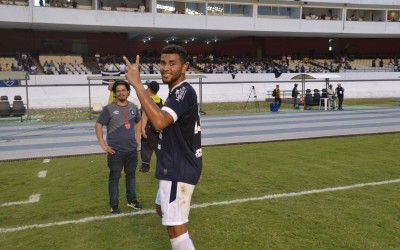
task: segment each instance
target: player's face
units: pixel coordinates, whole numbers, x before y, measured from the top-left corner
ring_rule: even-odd
[[[129,96],[129,93],[125,86],[126,85],[119,85],[116,87],[116,91],[115,95],[117,100],[121,102],[126,101]]]
[[[171,86],[174,86],[184,80],[185,76],[185,72],[187,69],[187,64],[184,62],[182,62],[178,54],[161,54],[160,70],[163,82],[166,83]]]

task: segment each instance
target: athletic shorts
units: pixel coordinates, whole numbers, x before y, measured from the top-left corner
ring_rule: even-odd
[[[185,224],[189,221],[188,216],[189,218],[190,205],[191,199],[195,186],[187,183],[170,181],[160,180],[159,187],[155,203],[161,206],[162,218],[162,224],[165,226],[173,226]]]

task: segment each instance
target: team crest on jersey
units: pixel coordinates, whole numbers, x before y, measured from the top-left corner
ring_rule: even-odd
[[[201,149],[197,149],[195,154],[196,158],[198,158],[202,157],[202,149],[200,148]]]
[[[118,115],[119,113],[119,111],[118,110],[114,110],[113,113],[114,115]]]
[[[132,115],[135,115],[135,113],[133,109],[131,109],[130,112]]]
[[[183,87],[179,89],[176,92],[176,99],[178,102],[184,99],[184,97],[187,91],[185,87]]]

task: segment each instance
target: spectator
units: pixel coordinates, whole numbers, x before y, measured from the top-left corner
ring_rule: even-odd
[[[97,52],[96,51],[95,58],[97,63],[101,62],[100,61],[100,54]]]
[[[3,71],[11,71],[11,69],[8,63],[5,63],[7,64],[3,67]]]
[[[72,2],[72,6],[73,8],[77,8],[77,4],[76,0],[73,0]]]
[[[233,80],[234,79],[235,79],[237,73],[238,73],[236,69],[232,64],[230,67],[229,73],[231,74]]]
[[[332,84],[330,84],[327,90],[328,104],[328,105],[332,105],[333,110],[336,110],[336,93],[334,89],[333,88]]]
[[[121,74],[125,74],[126,68],[125,64],[124,63],[120,63],[119,66],[120,75]]]
[[[33,64],[30,68],[30,74],[36,75],[37,73],[37,67]]]
[[[154,74],[154,65],[151,63],[149,66],[149,70],[150,74]]]
[[[279,103],[278,104],[278,109],[280,109],[281,103],[281,97],[280,92],[279,85],[276,85],[276,88],[274,90],[272,95],[274,96],[275,102]]]
[[[119,181],[122,169],[124,169],[125,174],[127,206],[136,209],[143,208],[137,199],[136,190],[136,178],[135,174],[138,161],[137,148],[139,144],[140,123],[141,118],[138,107],[127,100],[130,94],[130,85],[124,81],[116,81],[113,86],[113,91],[116,97],[115,102],[104,107],[95,125],[96,136],[102,149],[107,154],[107,163],[110,170],[108,184],[110,212],[116,214],[120,214],[119,203]],[[103,138],[103,126],[107,126],[107,143]]]
[[[107,71],[114,71],[114,66],[110,61],[107,65]]]
[[[297,102],[297,98],[299,93],[297,88],[298,86],[298,84],[294,84],[294,87],[292,91],[293,103],[293,108],[296,109]]]
[[[160,132],[156,130],[149,120],[145,112],[142,113],[141,133],[142,131],[141,144],[141,156],[142,162],[139,171],[145,173],[149,171],[150,167],[150,163],[153,152],[156,153],[158,140]],[[164,102],[157,94],[159,90],[159,85],[156,81],[152,81],[147,84],[148,88],[147,89],[151,98],[157,105],[161,109],[164,104]]]
[[[337,85],[336,92],[339,102],[338,106],[338,110],[343,110],[342,106],[344,97],[344,89],[341,85],[340,83]]]
[[[53,74],[54,74],[54,73],[51,67],[48,67],[46,71],[46,74],[50,75]]]

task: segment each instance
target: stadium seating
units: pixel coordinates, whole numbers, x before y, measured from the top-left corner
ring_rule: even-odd
[[[9,104],[8,97],[6,96],[1,96],[0,105],[0,116],[2,117],[6,116],[10,116],[12,110],[11,109],[10,102]]]
[[[26,111],[26,109],[23,103],[21,96],[17,95],[16,95],[13,102],[11,115],[15,117],[21,117],[21,123],[22,121],[22,116],[25,115]]]
[[[43,68],[46,73],[46,71],[47,66],[45,65],[46,61],[48,63],[53,62],[54,64],[54,68],[52,68],[54,74],[91,74],[92,72],[83,64],[83,60],[81,56],[77,55],[42,55],[40,56],[39,57],[39,62],[40,64]],[[60,65],[61,63],[65,63],[65,72],[60,72]]]

